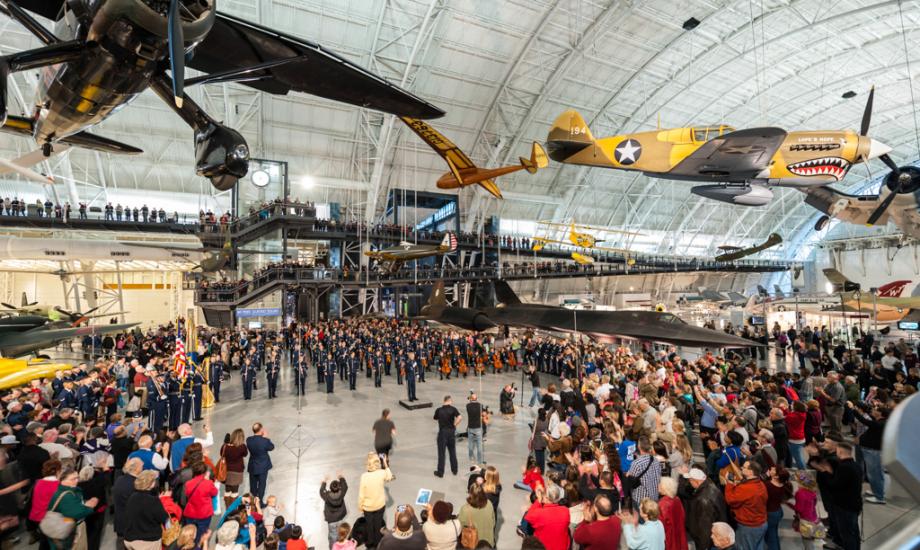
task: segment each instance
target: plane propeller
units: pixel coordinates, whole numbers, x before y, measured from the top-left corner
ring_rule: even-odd
[[[170,67],[172,74],[172,89],[176,106],[182,109],[184,93],[185,49],[184,34],[180,12],[181,0],[170,0],[168,12],[168,39]]]
[[[54,309],[60,313],[68,317],[73,327],[76,327],[87,320],[92,313],[100,308],[97,306],[83,313],[77,312],[71,312],[55,305]]]
[[[890,192],[870,215],[866,223],[871,226],[875,224],[887,210],[898,194],[908,192],[920,186],[920,169],[912,166],[899,167],[886,152],[878,157],[891,171],[884,181]],[[861,121],[860,136],[867,136],[871,121],[874,96],[874,85],[870,91]]]

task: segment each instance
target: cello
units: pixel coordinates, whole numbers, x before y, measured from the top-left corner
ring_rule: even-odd
[[[497,351],[495,351],[492,356],[493,368],[493,373],[498,373],[502,371],[503,366],[500,353]]]
[[[458,360],[458,373],[466,378],[469,369],[464,358],[461,355]]]
[[[516,355],[514,351],[509,349],[507,352],[507,362],[509,367],[513,370],[517,371],[517,364]]]
[[[481,355],[477,355],[476,359],[475,370],[477,374],[482,375],[486,370],[484,357]]]
[[[446,375],[449,380],[450,375],[452,371],[452,368],[450,364],[450,360],[447,355],[444,355],[441,360],[441,364],[440,371],[441,375]]]

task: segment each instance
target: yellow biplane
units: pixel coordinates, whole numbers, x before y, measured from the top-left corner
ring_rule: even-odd
[[[570,245],[593,250],[619,253],[625,255],[628,265],[632,265],[636,262],[631,256],[631,250],[624,248],[597,246],[605,240],[597,238],[587,231],[599,231],[607,233],[615,233],[631,237],[642,236],[640,233],[618,230],[575,223],[574,221],[568,224],[546,221],[539,221],[538,226],[538,231],[542,230],[548,233],[557,228],[564,228],[568,230],[563,240],[559,240],[548,237],[535,236],[532,240],[532,250],[537,251],[541,250],[549,243]],[[594,258],[590,255],[572,252],[572,260],[582,265],[593,264]]]
[[[878,158],[892,170],[885,182],[893,192],[880,202],[866,222],[871,225],[879,220],[899,193],[912,192],[920,186],[920,171],[906,167],[899,167],[888,155],[890,147],[868,136],[874,93],[873,88],[869,94],[859,130],[790,131],[775,127],[752,128],[737,130],[725,125],[663,129],[599,138],[593,136],[584,118],[575,110],[568,110],[558,117],[549,131],[547,143],[550,158],[557,162],[641,172],[650,177],[709,183],[691,188],[694,194],[732,204],[763,207],[773,199],[772,186],[794,187],[803,190],[824,188],[843,179],[853,165]]]

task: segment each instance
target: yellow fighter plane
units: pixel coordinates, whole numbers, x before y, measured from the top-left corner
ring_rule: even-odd
[[[610,233],[616,233],[628,236],[642,236],[638,233],[618,230],[607,228],[578,224],[573,221],[569,224],[546,221],[542,221],[538,223],[538,228],[548,231],[552,228],[564,227],[568,229],[565,240],[559,240],[536,236],[532,240],[532,250],[537,251],[541,250],[549,243],[570,245],[596,250],[614,252],[624,254],[629,265],[633,265],[635,261],[631,256],[631,250],[621,248],[597,246],[597,243],[605,242],[584,230],[595,230]],[[572,252],[572,259],[577,263],[584,265],[593,263],[594,259],[589,255]]]
[[[530,158],[518,157],[521,164],[490,169],[479,168],[473,162],[459,147],[423,120],[407,117],[400,117],[403,122],[444,159],[450,171],[440,177],[436,187],[443,189],[452,189],[477,184],[497,198],[502,199],[502,193],[493,180],[497,177],[522,170],[532,174],[548,165],[548,159],[545,151],[537,142],[533,142]]]
[[[859,132],[851,130],[789,131],[774,127],[753,128],[738,130],[725,125],[663,129],[595,139],[580,113],[570,109],[556,119],[548,135],[547,148],[551,159],[562,163],[639,171],[650,177],[710,183],[690,189],[697,195],[733,204],[759,206],[768,204],[774,195],[768,186],[784,186],[800,188],[824,187],[843,179],[853,164],[879,158],[892,170],[890,177],[893,189],[912,187],[920,177],[917,170],[898,167],[888,155],[890,147],[868,136],[874,92],[874,88],[869,93]],[[896,193],[891,193],[889,201],[880,203],[867,222],[873,224],[884,213]]]

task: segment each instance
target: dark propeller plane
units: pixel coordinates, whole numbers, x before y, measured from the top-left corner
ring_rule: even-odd
[[[524,304],[505,281],[499,280],[494,283],[498,306],[489,308],[466,308],[449,306],[446,302],[442,282],[437,283],[433,289],[428,303],[424,306],[418,319],[435,321],[469,330],[481,331],[498,326],[528,327],[537,329],[585,334],[598,341],[609,342],[618,337],[623,337],[646,341],[664,342],[689,347],[739,348],[757,346],[756,342],[718,331],[690,325],[673,314],[651,311],[608,311],[576,310],[540,304]]]
[[[268,93],[282,95],[294,90],[394,114],[424,119],[443,116],[440,109],[314,43],[294,37],[216,11],[217,0],[0,0],[0,12],[17,21],[45,45],[38,48],[0,57],[0,130],[34,138],[46,158],[70,145],[112,153],[138,154],[142,150],[86,131],[150,88],[159,96],[193,129],[197,174],[208,178],[220,191],[229,189],[248,172],[249,148],[241,134],[215,120],[185,94],[185,87],[199,84],[237,82]],[[26,117],[7,115],[7,81],[11,72],[41,69],[34,112]],[[4,166],[39,182],[48,180],[25,167],[21,161],[5,162]],[[37,14],[56,22],[51,31],[32,15]],[[186,65],[205,74],[186,79]],[[28,156],[34,164],[43,159]]]
[[[36,353],[43,349],[49,348],[64,340],[89,334],[101,334],[125,331],[138,325],[140,323],[120,324],[109,324],[94,326],[77,326],[83,319],[72,319],[76,322],[67,321],[51,322],[48,317],[37,315],[19,315],[0,318],[0,356],[13,358]]]

